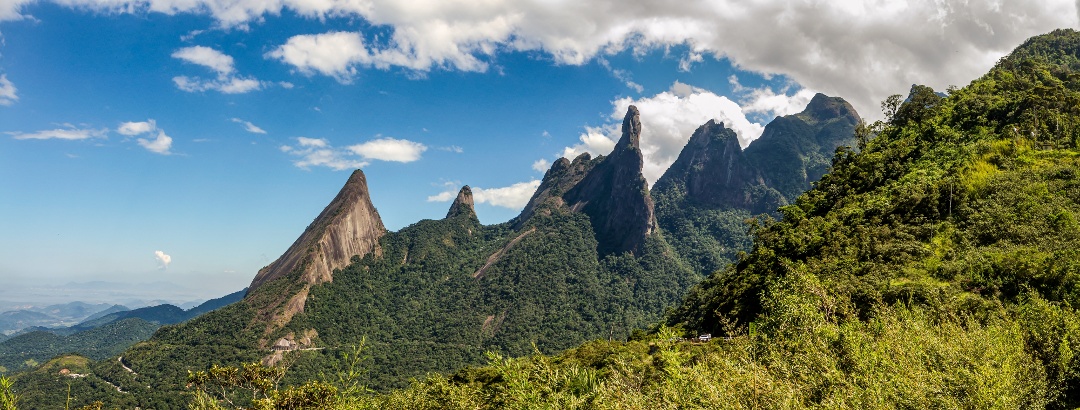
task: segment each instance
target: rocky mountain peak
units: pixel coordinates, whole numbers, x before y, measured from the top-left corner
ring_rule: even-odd
[[[622,123],[622,136],[610,154],[594,158],[588,153],[582,153],[571,162],[562,157],[547,171],[539,187],[522,212],[514,221],[514,229],[521,229],[534,214],[559,209],[583,213],[588,215],[598,242],[598,251],[601,256],[613,253],[637,252],[656,226],[653,201],[649,194],[647,182],[641,173],[644,164],[640,146],[641,123],[638,107],[630,105]]]
[[[853,118],[857,121],[859,119],[858,115],[852,106],[842,98],[838,97],[830,97],[818,92],[811,100],[802,113],[805,116],[815,121],[826,121],[839,118]]]
[[[312,284],[332,281],[333,270],[347,266],[354,255],[362,256],[372,252],[378,252],[378,239],[387,232],[370,198],[364,172],[356,169],[336,196],[304,231],[300,236],[277,260],[260,270],[251,283],[249,293],[258,289],[261,285],[299,270],[301,281]]]
[[[453,218],[458,216],[465,215],[472,219],[476,219],[472,189],[468,185],[464,185],[460,190],[455,200],[448,211],[446,218]]]
[[[624,117],[622,125],[622,136],[617,145],[628,145],[636,148],[640,148],[640,135],[641,129],[640,114],[638,108],[634,105],[630,105]]]

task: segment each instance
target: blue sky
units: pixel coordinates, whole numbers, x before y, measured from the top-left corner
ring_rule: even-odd
[[[67,1],[0,0],[0,259],[0,277],[11,283],[104,280],[198,284],[208,298],[244,287],[258,270],[282,253],[335,194],[355,166],[364,168],[376,207],[392,231],[424,218],[442,218],[460,184],[476,188],[480,221],[495,224],[515,216],[551,161],[583,152],[607,153],[617,135],[616,124],[629,103],[642,109],[647,178],[655,181],[698,125],[714,117],[731,125],[747,145],[773,116],[798,112],[815,92],[845,97],[866,117],[875,118],[877,102],[918,82],[939,88],[967,83],[1025,38],[1058,27],[1077,27],[1076,3],[1065,0],[1038,5],[967,6],[960,2],[871,2],[842,5],[808,2],[678,2],[660,8],[656,3],[606,2],[551,4],[547,2],[394,2],[209,0]]]

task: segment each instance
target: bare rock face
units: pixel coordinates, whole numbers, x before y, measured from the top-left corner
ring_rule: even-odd
[[[447,219],[463,216],[472,219],[477,219],[475,212],[473,195],[471,189],[468,185],[464,185],[460,190],[455,200],[451,206],[446,216]]]
[[[643,160],[639,142],[641,129],[640,114],[636,106],[630,106],[622,124],[622,136],[610,155],[593,158],[588,154],[583,154],[571,162],[563,158],[558,160],[546,174],[540,186],[513,225],[519,229],[536,212],[548,212],[553,209],[566,209],[588,215],[598,242],[598,251],[601,256],[614,253],[638,252],[646,237],[654,231],[656,224],[653,201],[649,195],[648,184],[642,174]]]
[[[265,283],[287,275],[299,269],[301,281],[309,285],[332,281],[332,271],[346,267],[353,256],[363,256],[371,252],[380,253],[378,240],[387,231],[370,199],[364,173],[360,170],[355,170],[338,194],[283,255],[269,265],[260,270],[249,287],[249,294]]]

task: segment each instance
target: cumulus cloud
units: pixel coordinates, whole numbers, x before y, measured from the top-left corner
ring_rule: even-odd
[[[253,0],[51,0],[57,3],[111,12],[149,11],[170,14],[182,13],[209,14],[223,27],[241,27],[287,10],[313,18],[356,16],[373,26],[388,28],[388,35],[366,41],[358,34],[335,32],[294,37],[269,54],[300,69],[346,79],[353,77],[357,65],[425,70],[443,68],[483,72],[499,52],[534,51],[547,54],[557,64],[582,64],[599,55],[630,49],[636,51],[683,45],[688,49],[680,59],[680,68],[687,69],[704,55],[726,58],[742,69],[769,74],[783,74],[807,88],[847,98],[865,115],[875,113],[882,97],[907,90],[911,83],[928,83],[936,88],[964,84],[990,67],[995,60],[1028,37],[1056,27],[1077,27],[1078,12],[1075,0],[1048,0],[1039,2],[950,0],[902,2],[876,0],[821,2],[706,0],[654,3],[630,3],[614,0],[569,3],[554,7],[541,0],[507,2],[370,0],[364,1]],[[0,1],[0,20],[20,19],[22,6],[32,0]],[[339,50],[339,56],[326,50]]]
[[[192,46],[179,49],[173,53],[172,57],[213,70],[218,75],[213,79],[204,79],[200,77],[177,76],[172,79],[178,89],[188,92],[200,92],[212,90],[227,94],[240,94],[261,89],[265,85],[261,81],[248,77],[239,76],[235,74],[234,59],[217,50],[203,46]]]
[[[560,156],[572,159],[583,153],[587,152],[594,155],[605,155],[613,149],[620,135],[620,126],[610,122],[608,125],[600,127],[585,127],[587,131],[579,136],[579,143],[573,146],[564,148]]]
[[[237,123],[244,125],[246,131],[251,133],[262,134],[266,134],[267,132],[261,128],[252,123],[248,121],[243,120],[239,118],[232,118],[231,121]]]
[[[328,33],[309,35],[299,35],[289,38],[285,44],[268,53],[267,57],[279,60],[295,67],[301,72],[307,75],[317,73],[333,77],[343,83],[349,83],[356,72],[355,65],[361,63],[370,63],[370,58],[362,38],[358,33],[350,32],[328,32]]]
[[[94,138],[104,138],[108,130],[102,129],[89,129],[67,128],[63,129],[44,130],[31,133],[25,133],[13,132],[9,133],[14,139],[21,140],[27,140],[31,139],[42,140],[52,139],[67,140],[84,140]]]
[[[352,157],[351,153],[347,150],[338,149],[332,146],[324,139],[298,137],[296,146],[284,145],[280,147],[281,151],[300,158],[293,161],[294,165],[305,170],[320,166],[339,171],[366,167],[369,163]]]
[[[139,145],[148,150],[155,153],[165,155],[169,155],[171,154],[170,150],[172,145],[172,138],[166,135],[164,131],[158,130],[158,134],[154,139],[138,138],[136,141]]]
[[[161,265],[161,269],[168,269],[168,267],[171,262],[171,256],[159,250],[154,251],[155,258]]]
[[[513,209],[521,209],[527,204],[532,195],[542,182],[538,180],[532,180],[532,181],[516,183],[506,187],[494,188],[482,188],[476,187],[472,188],[474,203],[484,203],[496,206]],[[454,200],[457,194],[457,190],[450,189],[428,197],[426,201],[433,202],[448,202]]]
[[[538,172],[544,173],[550,168],[551,164],[547,159],[539,159],[532,164],[532,169]]]
[[[134,136],[150,134],[157,134],[152,138],[137,138],[136,143],[151,152],[163,155],[170,155],[173,139],[162,130],[157,127],[156,121],[151,118],[146,121],[136,122],[124,122],[118,127],[116,131],[121,134],[127,136]]]
[[[7,79],[6,74],[0,76],[0,106],[9,106],[13,104],[18,100],[17,89],[11,81]],[[2,6],[0,6],[0,16],[2,16]]]
[[[768,87],[754,89],[742,86],[735,75],[731,75],[729,81],[735,93],[741,95],[741,106],[745,112],[765,114],[770,117],[781,116],[799,113],[805,108],[816,93],[812,90],[803,88],[791,95],[786,94],[790,86],[778,93]]]
[[[613,0],[562,3],[555,7],[545,0],[500,1],[422,0],[315,1],[311,0],[45,0],[64,5],[110,12],[142,12],[208,14],[222,27],[242,27],[288,11],[314,19],[333,17],[359,17],[372,26],[386,28],[386,33],[366,40],[358,33],[331,32],[293,37],[268,55],[305,71],[330,75],[342,80],[352,78],[358,65],[380,68],[397,67],[421,71],[439,68],[484,72],[499,53],[529,51],[545,54],[558,64],[584,64],[597,56],[631,50],[635,53],[681,45],[687,50],[680,58],[680,69],[687,69],[706,55],[725,58],[742,69],[765,74],[783,74],[807,88],[846,98],[864,115],[876,114],[881,98],[906,91],[911,83],[924,83],[940,90],[951,84],[962,85],[987,70],[997,59],[1028,37],[1059,27],[1077,27],[1080,16],[1076,0],[1012,1],[929,0],[915,1],[860,0],[795,2],[786,0],[690,0],[674,2],[629,2]],[[22,8],[35,0],[0,0],[0,20],[22,19]]]
[[[157,129],[155,120],[149,119],[148,121],[140,122],[124,122],[118,127],[117,132],[123,135],[132,136],[151,132]]]
[[[204,66],[215,71],[220,75],[228,75],[234,71],[234,59],[230,56],[226,55],[221,52],[205,46],[192,46],[176,50],[172,55],[172,57],[191,63]]]
[[[386,138],[381,138],[360,144],[349,146],[348,150],[366,159],[371,159],[406,163],[415,161],[420,159],[422,153],[427,150],[427,146],[420,143],[402,139]]]
[[[630,105],[636,105],[640,110],[642,127],[640,143],[644,159],[643,173],[650,184],[656,181],[677,157],[696,128],[710,120],[718,120],[735,131],[743,148],[760,136],[764,128],[762,124],[749,121],[744,110],[737,102],[703,89],[676,81],[669,90],[650,97],[633,98],[625,97],[614,101],[609,123],[599,127],[586,127],[586,132],[579,136],[579,144],[564,148],[561,156],[571,159],[585,152],[595,155],[607,155],[621,136],[621,121]],[[778,105],[759,103],[756,109],[767,111],[771,110],[782,111]],[[752,104],[760,99],[752,98]]]

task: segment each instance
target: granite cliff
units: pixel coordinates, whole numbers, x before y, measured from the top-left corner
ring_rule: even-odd
[[[260,270],[251,283],[249,294],[264,284],[299,270],[301,282],[315,284],[333,281],[333,271],[347,266],[353,256],[362,256],[372,252],[379,253],[378,239],[387,232],[370,198],[364,173],[360,170],[355,170],[338,194],[306,229],[303,233],[277,260]]]

